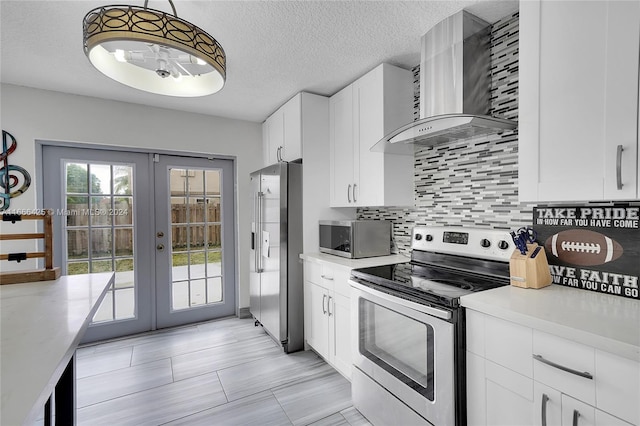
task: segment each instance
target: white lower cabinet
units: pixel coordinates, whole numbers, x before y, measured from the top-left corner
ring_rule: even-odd
[[[525,326],[467,309],[467,416],[469,425],[604,426],[623,426],[638,425],[640,420],[640,363]]]
[[[351,369],[352,359],[351,354],[350,309],[349,286],[348,280],[350,269],[318,262],[305,261],[304,301],[305,315],[305,341],[332,366],[347,378],[351,379]]]

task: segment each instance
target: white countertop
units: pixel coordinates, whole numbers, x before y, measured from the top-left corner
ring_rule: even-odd
[[[398,254],[394,255],[373,257],[357,259],[351,259],[324,253],[314,252],[316,253],[304,253],[300,254],[300,258],[304,260],[316,260],[328,262],[347,267],[351,269],[376,266],[406,262],[410,261],[410,258],[406,256]]]
[[[525,289],[512,286],[506,286],[467,295],[461,298],[461,303],[464,307],[587,345],[630,359],[640,361],[640,301],[632,299],[583,290],[553,284],[540,289]]]
[[[64,276],[55,281],[43,281],[0,286],[0,385],[1,391],[0,424],[5,425],[31,424],[43,411],[44,404],[49,397],[72,356],[107,289],[113,277],[113,272],[96,274]]]

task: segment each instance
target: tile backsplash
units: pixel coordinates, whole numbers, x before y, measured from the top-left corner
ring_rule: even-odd
[[[381,219],[394,221],[394,238],[398,253],[409,254],[412,228],[417,225],[446,225],[510,229],[531,224],[533,204],[518,203],[518,130],[500,134],[457,141],[430,147],[417,147],[414,156],[414,180],[415,190],[414,207],[358,208],[357,219]],[[518,120],[518,12],[504,18],[493,24],[491,30],[491,105],[490,114],[502,118]],[[415,100],[414,119],[419,117],[419,66],[414,68]]]

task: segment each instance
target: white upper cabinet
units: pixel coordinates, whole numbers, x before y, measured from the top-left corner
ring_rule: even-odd
[[[413,76],[411,72],[388,64],[382,64],[365,75],[330,98],[330,207],[340,207],[413,205],[413,157],[374,152],[369,149],[387,134],[412,120],[413,94]]]
[[[532,1],[520,1],[519,80],[519,201],[575,201],[632,200],[640,198],[638,190],[638,97],[640,26],[640,1]]]
[[[319,96],[301,92],[292,98],[269,117],[263,124],[263,153],[264,165],[267,166],[280,161],[293,161],[302,158],[302,150],[303,128],[305,121],[314,120],[315,108],[318,103],[312,102],[307,102],[310,98]]]

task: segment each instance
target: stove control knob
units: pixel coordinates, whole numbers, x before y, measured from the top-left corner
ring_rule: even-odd
[[[489,248],[491,245],[491,241],[487,239],[482,239],[480,243],[481,247],[485,248]]]
[[[429,242],[433,241],[433,236],[429,234],[427,234],[425,238],[428,242]]]
[[[416,233],[414,238],[418,241],[422,239],[422,234]]]
[[[509,247],[509,243],[507,241],[503,240],[501,240],[500,242],[499,240],[498,247],[502,250],[507,250]]]

